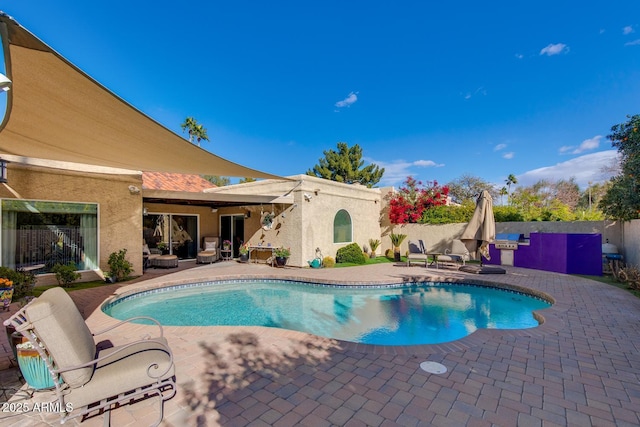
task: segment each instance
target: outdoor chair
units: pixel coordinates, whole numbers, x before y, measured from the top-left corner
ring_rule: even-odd
[[[219,256],[218,243],[219,245],[219,238],[217,237],[208,236],[203,238],[203,250],[197,254],[197,263],[212,263],[218,260]]]
[[[156,248],[150,249],[146,241],[143,245],[143,262],[144,260],[143,269],[145,269],[154,266],[154,260],[162,255],[162,251]]]
[[[148,317],[138,317],[119,322],[105,330],[92,334],[73,301],[62,288],[56,287],[46,291],[4,322],[5,326],[11,325],[27,339],[40,355],[52,380],[54,391],[37,391],[34,398],[40,393],[47,393],[38,397],[61,409],[61,423],[76,417],[104,413],[104,425],[110,424],[110,411],[128,403],[153,396],[158,397],[159,415],[155,426],[162,422],[164,401],[174,396],[176,389],[175,384],[173,355],[162,333],[162,328],[158,322]],[[131,320],[143,318],[152,321],[160,328],[160,336],[155,338],[146,337],[139,340],[115,347],[108,341],[95,342],[93,337],[122,325]]]
[[[409,240],[408,245],[409,248],[407,256],[407,266],[411,266],[411,262],[417,262],[424,263],[424,266],[427,267],[428,256],[427,256],[424,244],[422,240],[418,240],[417,242]]]
[[[440,264],[445,263],[449,264],[453,264],[457,267],[464,266],[466,261],[468,261],[470,258],[469,252],[464,243],[460,240],[454,238],[451,248],[445,250],[445,254],[437,256],[437,262]]]

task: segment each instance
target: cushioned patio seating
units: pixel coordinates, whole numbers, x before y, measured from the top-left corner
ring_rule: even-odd
[[[409,241],[408,244],[409,249],[407,257],[407,266],[411,266],[411,262],[418,262],[423,263],[426,268],[427,264],[427,260],[428,256],[427,256],[424,244],[425,243],[421,240],[416,241]]]
[[[203,250],[197,254],[197,263],[212,263],[217,261],[219,257],[218,245],[219,241],[218,237],[207,236],[203,238]]]
[[[62,423],[74,417],[105,412],[105,425],[109,424],[111,411],[132,401],[154,396],[159,400],[159,417],[155,425],[159,425],[163,417],[163,402],[175,395],[175,384],[173,355],[162,333],[162,327],[152,319],[159,328],[159,336],[154,338],[144,338],[124,345],[107,347],[110,341],[103,341],[97,344],[93,337],[123,325],[128,321],[119,322],[102,331],[92,334],[73,301],[62,288],[56,287],[46,291],[4,322],[5,326],[11,325],[31,343],[45,362],[55,387],[54,391],[46,390],[33,392],[44,399],[56,399],[50,403],[64,410],[60,415]]]
[[[439,265],[446,264],[453,264],[457,267],[464,266],[466,261],[470,259],[469,251],[461,240],[455,239],[454,238],[451,248],[445,250],[445,254],[437,256],[437,260]]]
[[[150,260],[151,266],[159,268],[174,268],[178,267],[178,257],[175,255],[161,255]]]
[[[156,248],[150,249],[148,245],[143,240],[143,257],[144,261],[143,270],[149,267],[154,266],[153,260],[162,255],[162,251]]]

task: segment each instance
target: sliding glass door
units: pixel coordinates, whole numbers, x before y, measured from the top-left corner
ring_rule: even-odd
[[[170,254],[177,255],[179,259],[191,259],[196,258],[197,252],[198,218],[196,215],[172,214],[149,214],[143,217],[143,234],[145,242],[150,249],[156,250],[164,254]]]

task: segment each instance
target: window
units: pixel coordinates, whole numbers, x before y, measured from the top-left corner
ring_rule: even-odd
[[[2,201],[2,265],[13,269],[27,268],[39,273],[49,272],[56,263],[66,264],[73,262],[78,270],[89,270],[98,268],[97,231],[97,204],[55,202],[6,199]]]
[[[339,210],[336,214],[334,218],[334,243],[352,242],[352,225],[351,218],[349,214],[346,210]]]

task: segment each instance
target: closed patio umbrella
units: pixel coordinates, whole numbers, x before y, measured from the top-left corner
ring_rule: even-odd
[[[478,251],[480,255],[481,266],[479,270],[476,266],[464,266],[460,268],[461,270],[476,273],[494,273],[503,274],[506,270],[499,268],[492,268],[482,267],[482,256],[490,261],[489,244],[495,240],[495,220],[493,212],[493,203],[492,198],[488,191],[485,190],[478,196],[474,213],[459,239],[464,242],[470,252],[475,252],[477,257]]]

